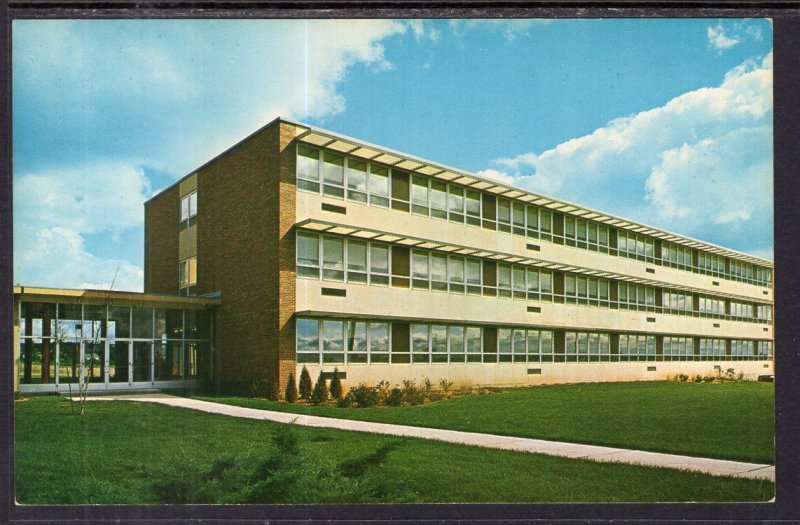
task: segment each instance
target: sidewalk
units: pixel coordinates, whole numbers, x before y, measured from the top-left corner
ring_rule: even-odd
[[[438,440],[452,443],[602,462],[615,462],[654,467],[674,468],[719,476],[727,476],[775,481],[775,467],[770,465],[677,455],[608,447],[541,440],[535,439],[380,423],[305,415],[246,408],[162,394],[114,395],[88,398],[96,401],[119,400],[156,403],[234,417],[294,424],[311,427],[332,428],[351,431]]]

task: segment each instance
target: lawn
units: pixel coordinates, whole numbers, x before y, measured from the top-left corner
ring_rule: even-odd
[[[209,397],[203,399],[249,407],[334,417],[573,442],[769,464],[774,463],[774,384],[743,381],[719,383],[654,382],[575,384],[501,389],[489,394],[465,396],[419,406],[362,408],[342,408],[281,403],[258,399]]]
[[[119,401],[89,402],[87,416],[72,415],[67,401],[54,397],[38,397],[15,402],[16,500],[26,504],[198,502],[209,503],[264,502],[533,502],[766,501],[774,495],[774,484],[766,481],[716,477],[674,470],[599,463],[449,444],[441,442],[292,426],[229,417],[151,404]]]

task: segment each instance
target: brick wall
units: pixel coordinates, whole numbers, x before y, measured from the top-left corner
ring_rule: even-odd
[[[216,376],[219,381],[233,381],[281,377],[280,389],[282,393],[288,373],[281,372],[294,367],[294,334],[288,334],[289,320],[295,308],[294,291],[294,244],[291,227],[294,221],[294,156],[281,153],[294,136],[293,128],[283,123],[277,123],[258,132],[200,170],[198,180],[198,293],[221,292],[222,304],[218,311],[216,327]],[[291,171],[292,192],[278,178],[287,179]],[[284,347],[291,335],[291,348]]]
[[[145,293],[155,293],[176,294],[178,290],[178,243],[180,211],[178,185],[169,188],[145,204],[144,276],[145,275],[144,289]]]

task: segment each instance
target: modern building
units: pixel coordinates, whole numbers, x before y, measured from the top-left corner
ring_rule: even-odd
[[[312,376],[338,368],[347,384],[446,379],[456,384],[534,384],[564,382],[657,379],[676,374],[707,374],[732,368],[751,377],[773,372],[773,270],[769,261],[507,185],[437,163],[296,122],[278,118],[145,203],[145,296],[171,296],[213,308],[208,373],[216,382],[268,378],[281,384],[307,366]],[[159,330],[153,331],[153,348],[159,344]]]

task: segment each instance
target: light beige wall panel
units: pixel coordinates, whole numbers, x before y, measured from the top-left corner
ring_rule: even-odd
[[[195,224],[187,228],[181,230],[179,234],[179,259],[184,260],[190,257],[197,255],[197,225]]]
[[[719,372],[713,367],[718,366],[723,373],[731,367],[737,374],[742,372],[747,379],[755,380],[760,375],[773,374],[772,364],[764,361],[705,361],[701,362],[639,362],[617,363],[510,363],[488,364],[481,363],[459,364],[382,364],[360,365],[336,365],[340,372],[346,372],[347,379],[342,382],[348,388],[363,382],[372,385],[384,380],[397,385],[405,379],[412,379],[419,382],[428,377],[436,386],[441,379],[452,381],[455,386],[492,385],[514,385],[519,386],[566,383],[663,380],[678,374],[716,376]],[[335,365],[306,365],[312,378],[318,377],[320,371],[332,372]],[[528,369],[540,369],[542,374],[528,374]],[[302,370],[302,364],[296,368],[297,378]]]

